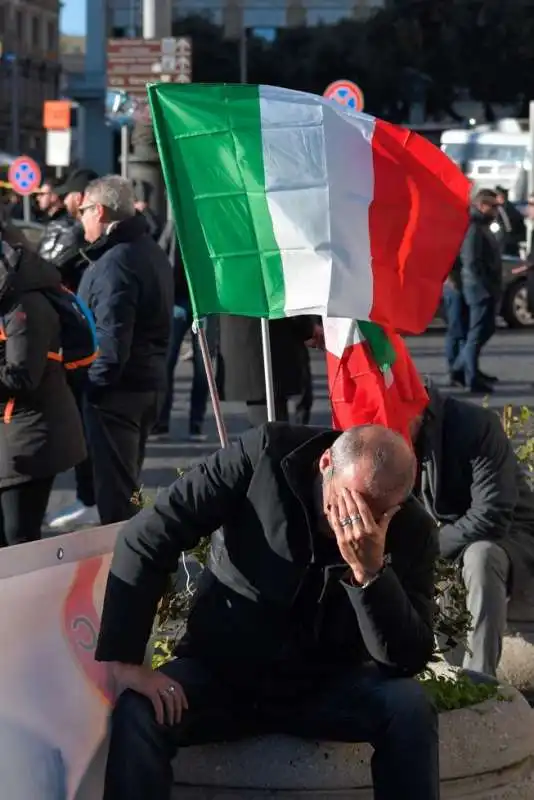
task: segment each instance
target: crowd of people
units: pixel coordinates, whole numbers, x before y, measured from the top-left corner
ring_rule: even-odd
[[[77,169],[62,182],[48,177],[36,197],[44,228],[35,253],[27,242],[18,242],[25,274],[33,274],[31,300],[39,289],[35,281],[53,280],[76,295],[95,321],[98,355],[86,368],[58,372],[76,406],[64,415],[64,426],[32,419],[47,447],[60,448],[66,435],[73,454],[65,446],[62,459],[47,458],[47,490],[33,506],[32,525],[22,514],[16,532],[5,537],[8,544],[38,539],[53,479],[58,472],[74,467],[76,483],[76,502],[45,519],[51,532],[68,532],[84,526],[119,522],[132,516],[139,508],[139,477],[148,438],[170,435],[174,372],[184,339],[192,325],[192,309],[179,245],[171,222],[162,226],[132,183],[114,175],[101,178],[89,169]],[[222,398],[245,402],[251,426],[267,421],[259,320],[230,318],[209,320],[205,330]],[[280,420],[288,417],[287,399],[297,394],[297,421],[309,422],[313,398],[307,344],[315,344],[321,336],[318,321],[308,317],[271,323],[271,334],[277,415]],[[208,384],[197,337],[192,337],[194,372],[190,400],[189,439],[203,441],[208,395]],[[20,465],[22,448],[22,426],[29,422],[24,415],[35,405],[43,412],[38,395],[48,390],[44,381],[31,396],[24,387],[9,420],[10,458]],[[14,312],[26,314],[27,296],[21,283]],[[16,478],[24,479],[26,490],[37,492],[34,479],[42,477],[29,471]],[[15,339],[10,336],[5,348],[6,369],[10,367]],[[44,454],[43,446],[37,436],[31,441],[36,453]],[[35,333],[45,346],[46,332],[37,327]],[[57,372],[58,366],[50,363],[45,374]],[[68,426],[73,417],[78,424],[77,432]]]
[[[0,546],[38,539],[55,474],[75,468],[78,506],[49,520],[51,528],[62,531],[84,523],[123,522],[106,590],[97,659],[108,662],[117,689],[106,778],[105,800],[171,797],[171,761],[178,747],[270,731],[374,745],[372,768],[376,800],[435,800],[439,797],[438,724],[434,705],[414,677],[426,666],[434,650],[434,570],[437,555],[456,565],[473,622],[466,645],[448,656],[482,680],[495,680],[509,611],[515,605],[534,609],[534,496],[497,416],[491,410],[445,394],[428,381],[429,406],[413,423],[411,443],[384,427],[369,425],[340,432],[308,426],[313,398],[308,347],[324,345],[320,320],[308,317],[275,321],[270,327],[278,423],[267,423],[259,321],[225,316],[208,327],[207,336],[222,397],[246,403],[250,429],[232,445],[190,469],[143,511],[135,501],[147,439],[169,434],[174,366],[193,317],[179,247],[172,225],[159,226],[126,179],[78,170],[63,183],[45,183],[38,202],[49,218],[37,253],[4,221],[0,269],[0,412]],[[502,246],[488,228],[500,205],[497,193],[485,189],[475,195],[469,231],[444,291],[449,323],[447,344],[452,381],[486,393],[493,381],[478,368],[479,352],[494,330]],[[142,663],[158,603],[183,553],[212,535],[212,556],[201,574],[192,613],[174,660],[155,672]],[[66,350],[67,329],[55,296],[65,285],[94,324],[95,352],[71,371],[55,355]],[[202,438],[208,393],[204,367],[194,339],[189,435]],[[289,423],[288,398],[297,397],[297,420]]]

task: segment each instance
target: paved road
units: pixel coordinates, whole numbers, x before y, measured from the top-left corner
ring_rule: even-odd
[[[190,362],[180,363],[176,377],[176,389],[172,439],[167,442],[154,442],[149,444],[143,477],[144,486],[152,493],[172,482],[178,468],[202,457],[217,447],[218,441],[214,421],[210,410],[206,428],[209,438],[205,444],[192,445],[185,438],[187,430],[188,396],[192,368]],[[534,331],[517,332],[506,330],[500,330],[486,349],[481,366],[484,371],[502,377],[498,389],[490,400],[490,406],[498,409],[509,403],[534,406]],[[443,355],[443,332],[435,329],[423,336],[410,339],[409,344],[417,365],[421,372],[428,374],[441,386],[446,387],[446,373]],[[316,401],[313,414],[313,424],[329,424],[329,406],[323,360],[319,354],[314,354],[313,364]],[[230,435],[237,435],[245,429],[246,421],[241,404],[225,404],[225,421]],[[74,497],[72,475],[63,475],[58,478],[51,502],[52,508],[57,508]],[[461,390],[454,391],[461,396]]]

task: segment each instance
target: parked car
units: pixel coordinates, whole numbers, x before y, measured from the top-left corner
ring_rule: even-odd
[[[503,256],[503,295],[500,313],[507,325],[512,328],[521,328],[534,326],[534,317],[531,313],[528,306],[526,279],[524,271],[520,271],[523,264],[522,260],[515,257]]]

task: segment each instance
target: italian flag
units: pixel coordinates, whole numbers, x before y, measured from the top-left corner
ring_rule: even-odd
[[[396,373],[409,356],[396,331],[420,333],[428,326],[437,308],[443,284],[458,251],[468,225],[469,183],[457,167],[437,148],[414,133],[314,95],[277,87],[245,85],[157,84],[148,87],[154,130],[187,274],[195,318],[222,313],[273,319],[311,313],[325,317],[330,381],[336,424],[342,428],[366,419],[393,425],[389,409],[401,382]],[[384,361],[384,348],[371,347],[372,340],[386,342],[389,355]],[[413,388],[419,398],[422,386]]]
[[[410,423],[424,411],[428,402],[428,396],[402,337],[394,331],[386,331],[374,323],[332,318],[325,320],[325,338],[327,350],[327,366],[334,428],[343,430],[355,425],[370,424],[380,424],[395,430],[411,442]]]
[[[195,317],[221,313],[270,318],[307,314],[367,320],[412,333],[424,331],[436,310],[443,285],[468,226],[469,182],[442,151],[415,134],[311,94],[269,86],[173,84],[162,83],[148,87],[156,140],[185,264]]]

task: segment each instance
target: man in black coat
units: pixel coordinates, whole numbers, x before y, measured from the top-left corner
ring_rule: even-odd
[[[172,783],[171,760],[178,746],[275,731],[309,738],[371,743],[375,750],[372,766],[376,800],[437,800],[439,793],[437,714],[423,687],[411,678],[424,668],[433,652],[433,583],[436,548],[434,523],[417,501],[409,497],[416,473],[413,452],[400,435],[379,426],[365,426],[344,432],[274,422],[248,431],[240,440],[189,471],[121,530],[108,581],[96,658],[108,662],[120,695],[114,711],[104,800],[170,800]],[[141,665],[157,606],[181,555],[211,535],[209,562],[201,577],[185,634],[174,659],[157,672]]]
[[[45,220],[45,227],[38,246],[38,254],[47,261],[54,261],[67,249],[71,248],[76,239],[73,231],[74,221],[68,212],[61,197],[57,194],[58,180],[53,178],[48,178],[42,185],[37,196],[37,202]]]
[[[496,674],[506,625],[508,598],[512,600],[512,608],[530,609],[534,619],[534,498],[498,416],[492,411],[460,399],[442,396],[429,382],[430,403],[424,416],[414,427],[416,450],[420,467],[417,491],[426,508],[439,525],[440,556],[458,562],[467,591],[467,605],[472,617],[472,630],[467,639],[471,654],[466,652],[463,665],[467,668],[492,675]]]
[[[479,359],[482,349],[495,332],[497,311],[502,289],[502,265],[500,249],[496,238],[489,228],[497,213],[497,197],[495,191],[483,189],[475,196],[468,230],[460,252],[460,274],[463,297],[468,308],[468,326],[464,344],[454,363],[450,365],[451,371],[451,378],[454,382],[461,383],[473,394],[488,394],[492,392],[495,378],[482,373],[479,367]]]
[[[90,264],[85,271],[78,293],[94,314],[100,355],[89,369],[84,410],[88,442],[93,462],[96,502],[103,525],[127,519],[139,510],[135,498],[147,440],[157,418],[166,388],[166,355],[170,337],[173,295],[173,277],[168,259],[147,231],[144,217],[135,210],[135,199],[131,183],[118,176],[109,176],[93,182],[87,187],[80,212],[87,241],[93,244],[84,252]]]

